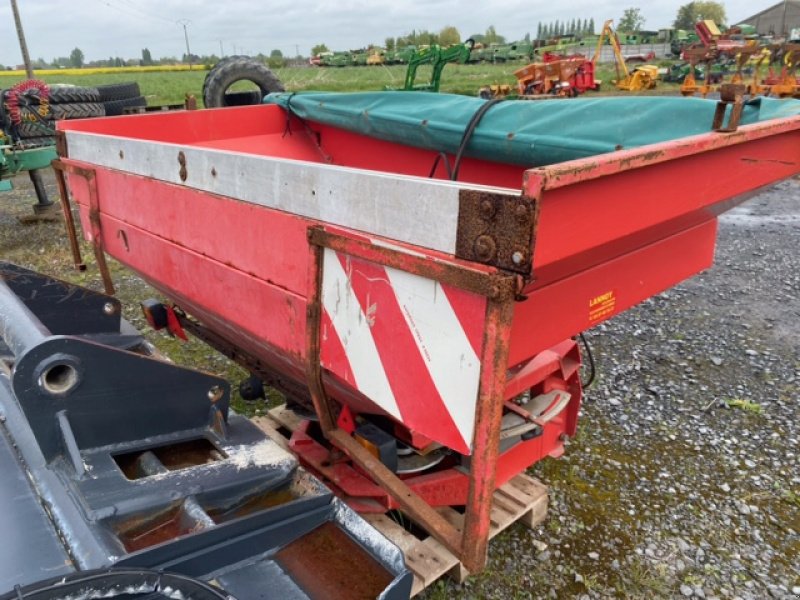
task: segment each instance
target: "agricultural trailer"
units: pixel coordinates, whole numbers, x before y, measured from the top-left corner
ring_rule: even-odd
[[[500,102],[445,95],[386,92],[359,94],[271,94],[263,105],[60,123],[59,162],[65,203],[76,201],[85,238],[92,243],[107,290],[113,291],[106,253],[139,274],[170,300],[149,310],[151,323],[178,335],[193,334],[229,355],[261,380],[285,393],[291,409],[314,412],[293,434],[289,444],[304,465],[361,513],[395,510],[431,534],[475,573],[484,566],[491,523],[491,498],[496,489],[546,456],[558,457],[575,431],[582,395],[578,335],[706,268],[713,263],[718,215],[760,189],[800,172],[800,104],[792,100],[744,103],[741,94],[725,93],[719,102],[694,98],[581,98],[568,102]],[[436,510],[445,506],[462,507],[463,519],[455,525]],[[716,185],[697,187],[695,174],[700,172]]]

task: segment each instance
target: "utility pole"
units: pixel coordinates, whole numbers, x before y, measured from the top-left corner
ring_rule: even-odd
[[[183,28],[186,46],[186,51],[189,63],[189,68],[191,71],[192,65],[192,57],[190,49],[188,34],[187,26],[192,22],[187,19],[181,19],[175,22]]]
[[[220,50],[220,58],[222,58],[224,57],[224,53],[223,44],[222,40],[219,40]]]
[[[37,197],[37,204],[33,204],[34,218],[50,220],[58,209],[53,201],[49,199],[39,169],[30,169],[28,173]],[[23,60],[26,72],[26,77],[32,80],[34,76],[16,0],[11,0],[11,5]]]
[[[789,36],[788,37],[787,22],[787,16],[788,0],[784,0],[782,22],[782,28],[785,42]]]
[[[14,18],[22,56],[26,71],[26,76],[29,80],[34,78],[33,72],[25,38],[20,16],[18,9],[16,0],[11,0],[11,6]]]

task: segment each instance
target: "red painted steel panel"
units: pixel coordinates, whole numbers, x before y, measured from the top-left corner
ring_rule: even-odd
[[[114,117],[68,121],[59,121],[58,129],[62,131],[76,131],[179,144],[189,144],[264,134],[282,134],[286,125],[286,114],[281,107],[270,105],[259,105],[232,108],[186,111],[169,111]],[[297,120],[296,127],[303,128]]]
[[[534,256],[535,288],[593,265],[599,264],[654,240],[668,236],[703,221],[731,207],[731,199],[792,175],[800,170],[800,130],[672,159],[654,162],[646,167],[616,171],[624,161],[617,157],[607,166],[608,176],[589,179],[575,175],[567,186],[562,178],[554,179],[548,175],[550,168],[534,171],[547,178],[542,182],[546,187],[542,194]],[[576,170],[594,164],[587,160],[573,161]],[[560,173],[561,166],[552,170]]]
[[[509,362],[512,366],[529,359],[566,338],[588,329],[693,275],[710,266],[713,262],[717,223],[715,218],[685,231],[531,292],[527,299],[515,305]]]
[[[306,230],[312,221],[276,210],[138,176],[106,169],[98,169],[96,179],[102,213],[240,271],[303,296],[306,292],[308,263]],[[77,201],[85,205],[88,192],[81,186],[81,177],[70,177],[70,184]],[[65,160],[69,164],[89,165]]]
[[[248,336],[267,341],[277,350],[300,362],[305,355],[304,337],[306,304],[304,298],[237,269],[202,255],[104,214],[101,218],[101,227],[108,253],[156,284],[159,289],[168,290],[172,296],[179,294],[192,299],[203,315],[211,313]],[[81,212],[87,209],[81,204]]]

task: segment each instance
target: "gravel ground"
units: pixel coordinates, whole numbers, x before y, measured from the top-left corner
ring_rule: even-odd
[[[781,182],[721,219],[716,267],[612,320],[588,334],[598,362],[598,377],[584,404],[579,434],[562,459],[544,461],[531,472],[551,485],[551,510],[548,520],[534,532],[516,525],[492,542],[488,570],[460,585],[440,581],[424,595],[428,598],[684,598],[800,598],[800,474],[798,417],[800,413],[800,181]],[[32,198],[27,181],[18,177],[19,191],[0,195],[0,258],[95,286],[99,285],[95,269],[84,275],[71,272],[61,224],[18,225],[15,218],[28,213]],[[201,345],[179,348],[158,337],[157,344],[179,362],[191,362],[235,377],[241,373]],[[115,266],[122,301],[133,303],[149,294],[139,279]],[[133,307],[127,312],[137,325],[143,326]]]

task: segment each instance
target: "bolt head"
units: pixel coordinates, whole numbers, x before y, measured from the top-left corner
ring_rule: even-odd
[[[482,217],[486,219],[491,218],[495,212],[495,208],[492,202],[488,200],[483,200],[480,204],[480,212]]]

